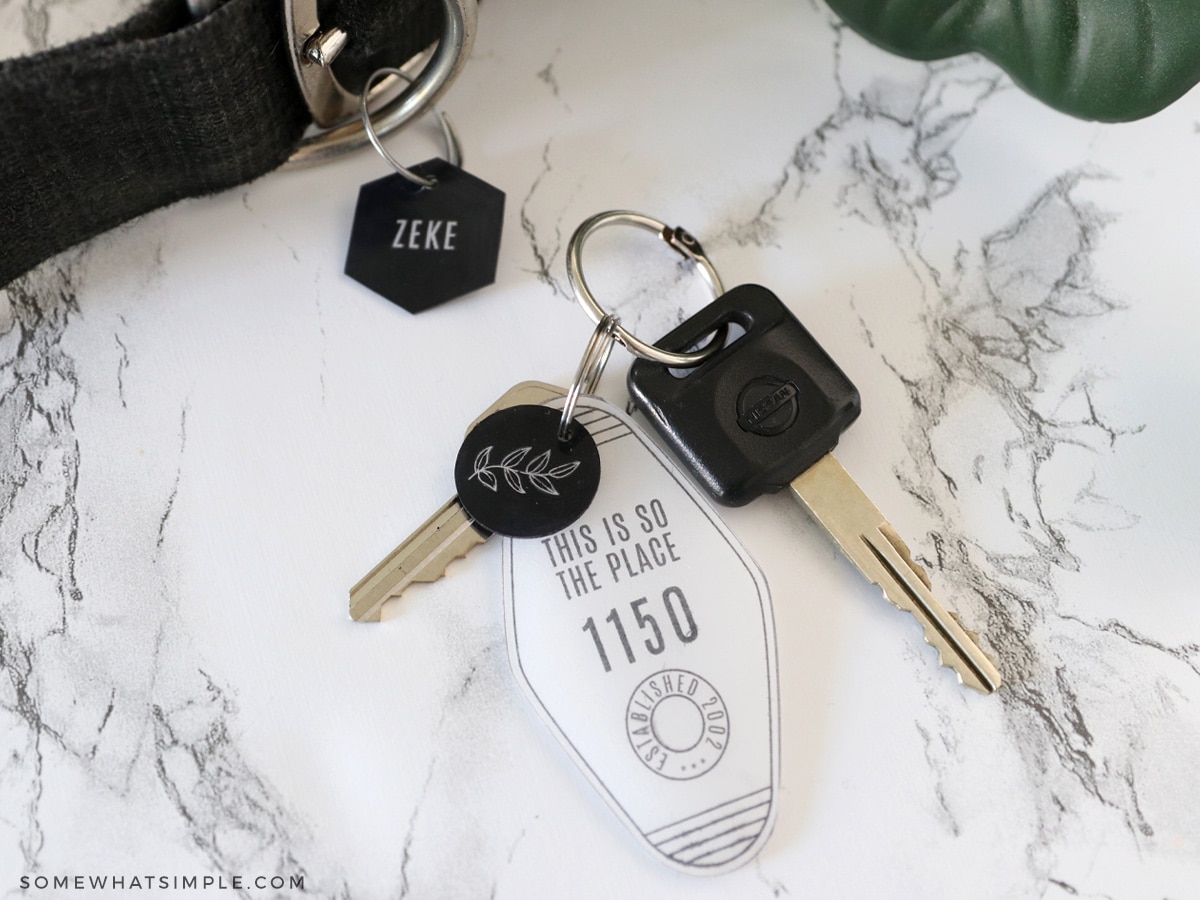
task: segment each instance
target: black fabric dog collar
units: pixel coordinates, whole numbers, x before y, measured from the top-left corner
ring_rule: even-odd
[[[298,146],[313,118],[292,67],[282,0],[226,0],[198,19],[186,0],[153,0],[142,11],[107,32],[49,51],[0,62],[0,246],[0,287],[55,253],[139,215],[182,198],[216,192],[247,181],[283,164]],[[359,90],[374,69],[407,60],[440,37],[443,17],[439,0],[330,0],[317,8],[322,22],[338,26],[350,38],[332,66],[339,81],[349,90]]]

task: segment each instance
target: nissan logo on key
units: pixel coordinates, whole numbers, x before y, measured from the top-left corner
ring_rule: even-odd
[[[743,388],[737,399],[738,425],[744,431],[766,437],[776,436],[788,430],[796,420],[798,413],[798,389],[794,383],[770,376],[762,376],[754,379]]]

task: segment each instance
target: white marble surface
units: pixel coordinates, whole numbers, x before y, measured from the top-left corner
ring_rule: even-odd
[[[1196,233],[1200,233],[1200,93],[1139,124],[1106,126],[1070,120],[1029,100],[986,62],[969,58],[928,65],[893,59],[840,27],[824,7],[807,0],[563,3],[514,0],[484,4],[473,59],[444,103],[462,134],[468,169],[508,192],[497,284],[414,318],[340,274],[358,184],[386,171],[370,153],[320,169],[276,173],[242,189],[158,211],[49,262],[0,294],[0,891],[17,897],[22,874],[303,875],[307,895],[361,898],[706,897],[1186,898],[1200,896],[1200,614],[1192,581],[1197,503]],[[685,226],[702,240],[728,283],[759,281],[781,295],[859,385],[865,410],[837,453],[930,568],[938,595],[995,650],[1007,683],[993,698],[967,692],[934,663],[915,626],[863,583],[795,503],[780,495],[722,514],[768,575],[775,603],[781,674],[782,790],[776,832],[756,862],[728,876],[695,880],[648,858],[583,780],[523,699],[505,661],[499,547],[490,544],[385,609],[382,625],[355,625],[346,616],[346,589],[453,491],[450,463],[465,424],[512,381],[569,379],[592,327],[567,290],[562,256],[570,231],[590,213],[628,206]],[[706,300],[702,288],[640,232],[589,243],[588,275],[638,331],[651,337]],[[6,53],[60,41],[119,17],[131,5],[0,0]],[[422,124],[390,143],[401,158],[423,159],[437,149],[434,129]],[[599,393],[622,404],[628,356],[616,353]]]

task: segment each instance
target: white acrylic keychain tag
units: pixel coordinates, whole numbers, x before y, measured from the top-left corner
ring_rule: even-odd
[[[773,616],[767,584],[754,562],[687,478],[624,413],[594,397],[580,398],[576,415],[598,444],[602,471],[598,493],[585,514],[571,526],[545,539],[503,539],[506,628],[511,666],[529,699],[601,795],[652,854],[674,867],[693,874],[718,874],[747,863],[765,844],[775,820],[779,765],[778,687]]]

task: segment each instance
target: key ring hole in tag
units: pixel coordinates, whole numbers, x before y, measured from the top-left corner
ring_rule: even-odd
[[[437,185],[437,178],[433,176],[425,177],[398,162],[395,158],[384,146],[372,123],[368,103],[373,86],[380,79],[389,76],[395,76],[412,83],[412,78],[399,68],[385,67],[376,70],[369,76],[359,96],[359,113],[364,130],[372,146],[391,168],[406,179],[423,188],[431,188]],[[462,155],[460,143],[448,117],[434,104],[431,109],[438,121],[446,147],[446,161],[456,167],[461,167]]]
[[[568,244],[566,262],[568,278],[577,299],[592,320],[599,324],[607,314],[592,294],[582,270],[582,247],[587,240],[596,230],[617,225],[630,225],[653,232],[683,257],[694,263],[716,298],[725,292],[721,279],[696,238],[680,227],[672,227],[649,216],[628,210],[613,210],[591,216],[578,226]],[[618,323],[612,328],[615,339],[636,356],[677,368],[688,368],[699,365],[725,346],[728,330],[723,326],[718,327],[707,344],[697,350],[686,352],[671,352],[642,341]]]

